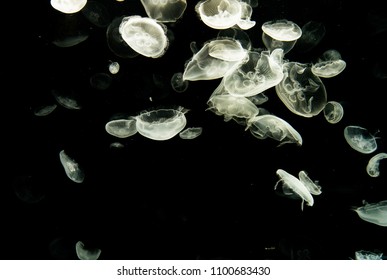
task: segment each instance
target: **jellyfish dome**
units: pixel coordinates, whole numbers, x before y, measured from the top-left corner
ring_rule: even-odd
[[[76,13],[82,10],[87,3],[87,0],[51,0],[50,2],[52,7],[57,10],[63,13],[70,14]]]
[[[181,18],[187,6],[186,0],[140,0],[148,16],[160,22],[176,22],[180,18]]]
[[[344,135],[345,139],[350,146],[355,150],[364,154],[369,154],[375,151],[377,148],[376,138],[366,129],[362,127],[350,125],[350,126],[345,127],[344,131]]]
[[[387,225],[387,200],[386,200],[375,203],[369,203],[365,202],[363,206],[357,207],[354,210],[362,220],[371,223],[381,226],[386,227]]]

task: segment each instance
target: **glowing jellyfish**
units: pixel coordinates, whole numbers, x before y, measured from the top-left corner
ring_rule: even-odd
[[[35,116],[46,116],[52,113],[57,107],[57,105],[55,104],[48,104],[50,105],[46,105],[40,106],[34,109],[34,112],[33,112]]]
[[[377,149],[376,137],[370,133],[369,132],[368,130],[362,127],[358,126],[354,126],[350,125],[352,126],[346,126],[344,130],[344,135],[345,139],[350,146],[355,150],[364,154],[369,154],[373,152]]]
[[[277,175],[280,179],[276,184],[274,188],[275,190],[280,182],[281,183],[284,194],[287,195],[291,196],[296,195],[302,200],[301,206],[301,210],[303,210],[304,202],[306,201],[307,206],[313,206],[314,202],[314,200],[311,194],[305,185],[298,179],[294,176],[282,169],[278,169],[276,172]]]
[[[82,10],[85,5],[87,4],[87,0],[51,0],[50,2],[52,7],[57,10],[63,13],[69,14],[76,13]]]
[[[387,159],[387,153],[382,153],[382,152],[373,156],[369,161],[366,167],[366,170],[369,176],[374,177],[378,177],[380,174],[379,166],[382,159]]]
[[[341,59],[341,57],[340,53],[336,50],[331,49],[323,53],[323,54],[317,63],[314,63],[311,68],[312,72],[317,76],[324,78],[330,78],[336,76],[342,72],[346,67],[346,63],[345,61]]]
[[[364,250],[360,250],[355,252],[355,259],[358,260],[382,260],[383,258],[383,253],[380,253],[372,252]]]
[[[145,137],[154,140],[162,141],[167,140],[172,138],[183,130],[186,125],[187,121],[185,115],[188,110],[182,107],[178,107],[177,109],[161,109],[146,111],[136,116],[136,127],[138,132]]]
[[[52,93],[58,104],[67,109],[74,110],[78,110],[82,108],[75,94],[76,93],[71,90],[63,89],[59,89],[55,90],[52,90]]]
[[[156,20],[149,18],[135,15],[133,16],[124,17],[119,27],[119,31],[124,41],[135,51],[144,56],[153,58],[157,58],[163,56],[167,49],[169,44],[167,36],[166,37],[167,30],[166,26],[161,23],[158,23]]]
[[[294,46],[299,38],[301,37],[302,33],[302,29],[295,23],[291,21],[284,19],[280,19],[282,20],[277,20],[265,22],[261,27],[263,32],[262,35],[262,40],[267,49],[271,51],[275,49],[280,48],[284,51],[284,54],[288,53]]]
[[[364,202],[364,205],[353,209],[358,215],[361,219],[367,222],[375,224],[380,226],[387,227],[387,200],[386,200],[375,203],[370,203]]]
[[[108,68],[110,73],[113,74],[117,74],[119,72],[120,68],[120,64],[118,62],[114,62],[112,60],[109,64]]]
[[[175,22],[182,17],[187,6],[186,0],[140,0],[145,10],[148,17],[152,18],[160,22]]]
[[[75,246],[77,257],[81,260],[97,260],[99,257],[101,253],[101,251],[99,248],[89,247],[85,246],[85,245],[82,241],[78,241]]]
[[[96,89],[99,90],[105,90],[109,88],[112,82],[112,78],[109,74],[101,72],[99,73],[95,73],[95,74],[91,76],[89,81],[91,86]]]
[[[179,133],[179,137],[182,139],[186,139],[190,140],[196,138],[201,135],[203,129],[201,128],[203,127],[190,127],[185,129]]]
[[[171,85],[174,91],[178,92],[182,92],[186,91],[189,85],[189,81],[183,79],[183,73],[179,72],[175,73],[174,74],[171,78]]]
[[[319,195],[322,193],[321,188],[321,187],[318,183],[318,181],[312,181],[308,175],[305,171],[300,171],[298,175],[299,175],[299,179],[305,186],[309,191],[312,195]]]
[[[82,183],[84,180],[85,176],[83,171],[75,160],[71,158],[66,154],[64,150],[63,150],[59,152],[60,161],[64,169],[66,174],[69,179],[76,183]]]
[[[107,133],[118,138],[126,138],[131,136],[137,133],[136,124],[136,119],[134,118],[130,118],[128,119],[118,119],[107,122],[105,126],[105,129]]]
[[[298,39],[296,44],[295,47],[299,50],[303,52],[305,52],[309,51],[318,45],[324,37],[326,32],[325,26],[320,22],[314,21],[310,21],[303,25],[302,28],[302,36]]]
[[[344,114],[344,110],[342,106],[339,102],[333,101],[328,101],[325,106],[323,110],[324,116],[327,121],[332,124],[336,124],[337,123],[342,119]]]

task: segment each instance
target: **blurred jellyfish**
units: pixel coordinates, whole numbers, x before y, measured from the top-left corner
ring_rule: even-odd
[[[83,171],[79,166],[79,164],[67,155],[63,149],[59,154],[60,160],[61,163],[64,169],[66,174],[69,179],[76,183],[81,183],[85,180],[84,179],[85,176]]]
[[[33,176],[27,175],[21,175],[23,176],[18,176],[13,180],[12,184],[13,190],[15,194],[18,198],[24,202],[29,203],[37,203],[44,199],[46,195],[46,192],[43,184]]]
[[[80,260],[97,260],[99,257],[101,253],[101,250],[98,248],[88,248],[82,241],[78,241],[75,246],[76,252],[77,255]]]
[[[367,222],[375,224],[380,226],[387,227],[387,200],[386,200],[375,203],[370,203],[364,202],[364,206],[356,207],[353,209],[358,215],[361,219]]]
[[[168,39],[166,35],[167,29],[165,25],[161,23],[158,23],[156,20],[149,18],[135,15],[133,16],[124,17],[119,27],[119,31],[124,41],[134,50],[140,54],[147,57],[156,58],[163,56],[166,51],[168,47]]]
[[[310,21],[308,22],[302,26],[302,35],[297,41],[295,48],[301,52],[305,52],[309,51],[318,45],[321,41],[325,35],[326,31],[325,27],[322,22]]]
[[[312,72],[317,76],[324,78],[330,78],[336,76],[342,72],[346,67],[346,63],[345,61],[341,59],[341,57],[340,53],[336,50],[331,50],[325,51],[317,63],[314,63],[311,68]]]
[[[318,181],[312,181],[308,175],[305,171],[300,171],[298,175],[299,175],[299,179],[305,186],[309,191],[312,195],[319,195],[322,193],[321,188],[321,187],[318,183]]]
[[[174,74],[171,78],[171,85],[174,91],[178,92],[182,92],[186,91],[189,85],[189,81],[183,79],[183,73],[179,72],[175,73]]]
[[[52,7],[57,10],[63,13],[69,14],[76,13],[82,10],[85,5],[87,4],[87,0],[51,0],[50,2]]]
[[[324,116],[327,121],[332,124],[336,124],[337,123],[342,119],[344,114],[344,110],[342,106],[339,102],[334,101],[331,101],[327,102],[323,110]]]
[[[371,251],[362,250],[360,250],[355,252],[355,260],[382,260],[383,258],[383,253],[369,252]]]
[[[81,109],[81,105],[79,103],[75,94],[72,90],[60,89],[55,89],[51,91],[58,104],[64,107],[65,108],[72,110],[77,110]]]
[[[262,28],[263,33],[262,34],[262,40],[264,44],[269,51],[273,51],[275,49],[279,48],[283,50],[284,54],[288,53],[294,46],[299,38],[301,37],[302,33],[302,29],[295,23],[291,21],[284,19],[276,20],[270,21],[263,23]]]
[[[140,0],[148,16],[149,17],[156,20],[160,22],[175,22],[182,17],[187,6],[186,0]]]
[[[246,130],[249,129],[253,136],[259,139],[266,139],[267,137],[271,138],[280,142],[280,146],[287,143],[294,143],[300,146],[302,145],[302,137],[289,123],[282,119],[278,117],[273,115],[268,114],[266,115],[260,115],[250,118],[247,123]]]
[[[167,140],[172,138],[183,130],[187,123],[185,115],[188,111],[188,110],[182,107],[178,107],[177,109],[161,109],[146,111],[136,116],[136,127],[138,132],[145,137],[154,140],[162,141]]]
[[[99,73],[95,73],[95,74],[91,76],[89,81],[91,86],[96,89],[99,90],[105,90],[109,88],[112,82],[112,78],[109,74],[101,72]]]
[[[111,16],[108,10],[105,5],[100,2],[96,1],[92,1],[88,0],[87,4],[84,7],[81,11],[84,16],[92,23],[98,27],[105,27],[109,25],[111,21]]]
[[[325,87],[320,78],[312,73],[310,66],[296,62],[288,62],[283,64],[284,77],[280,83],[275,87],[277,95],[290,111],[298,115],[305,117],[312,117],[317,115],[324,109],[327,102],[327,95]]]
[[[137,133],[136,124],[136,118],[132,117],[128,119],[118,119],[112,120],[106,123],[105,128],[106,132],[109,134],[118,138],[126,138],[131,136]]]
[[[116,62],[110,61],[108,68],[110,73],[113,74],[117,74],[119,72],[120,68],[120,66],[118,62]]]
[[[382,153],[382,152],[373,156],[369,161],[366,167],[366,170],[369,176],[374,177],[378,177],[380,174],[379,165],[381,160],[383,159],[387,159],[387,153]]]
[[[377,149],[377,145],[375,136],[371,134],[368,130],[362,127],[358,126],[346,126],[344,130],[344,135],[345,139],[350,146],[355,150],[364,154],[369,154],[373,152]]]
[[[83,24],[82,14],[68,15],[70,14],[64,14],[55,18],[55,22],[53,22],[54,27],[52,29],[53,34],[51,36],[53,44],[58,47],[62,48],[66,48],[75,46],[87,40],[89,36],[89,31],[86,25]]]
[[[190,140],[196,138],[201,135],[203,129],[201,128],[203,127],[190,127],[185,129],[179,133],[179,137],[182,139],[186,139]]]
[[[50,105],[45,105],[35,108],[33,112],[35,116],[46,116],[52,113],[57,107],[57,105],[55,104],[48,104]]]

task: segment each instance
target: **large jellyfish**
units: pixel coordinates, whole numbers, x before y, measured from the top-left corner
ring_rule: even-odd
[[[186,0],[140,0],[145,10],[148,17],[152,18],[160,22],[175,22],[182,17],[187,6]]]
[[[59,154],[60,160],[61,163],[64,169],[66,174],[69,179],[76,183],[81,183],[84,181],[85,175],[83,171],[75,160],[68,156],[66,152],[62,149]]]
[[[325,106],[323,110],[324,116],[327,121],[332,124],[336,124],[337,123],[342,119],[344,114],[344,110],[342,106],[339,102],[333,101],[328,101]]]
[[[387,200],[386,200],[375,203],[370,203],[364,202],[364,205],[359,207],[354,208],[354,210],[362,220],[369,222],[380,226],[387,227]]]
[[[373,156],[369,161],[366,167],[366,170],[369,176],[374,177],[378,177],[380,174],[379,165],[381,160],[383,159],[387,159],[387,153],[385,153],[381,152]]]
[[[76,13],[82,10],[85,5],[87,4],[87,0],[51,0],[50,3],[53,8],[63,13],[70,14]]]
[[[367,129],[363,128],[364,127],[349,125],[351,126],[346,126],[344,130],[344,135],[345,139],[350,146],[355,150],[361,153],[365,154],[369,154],[373,152],[377,149],[376,137],[370,133]]]

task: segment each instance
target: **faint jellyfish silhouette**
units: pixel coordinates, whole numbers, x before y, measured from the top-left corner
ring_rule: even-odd
[[[136,124],[136,119],[133,117],[131,117],[127,119],[118,119],[112,120],[106,123],[105,128],[106,132],[109,134],[118,138],[127,138],[137,133]]]
[[[149,17],[156,20],[160,22],[175,22],[182,17],[187,6],[186,0],[140,0],[148,16]]]
[[[335,124],[342,120],[344,114],[344,110],[342,106],[339,102],[333,101],[328,101],[325,106],[323,110],[324,116],[327,121],[332,124]]]
[[[124,148],[125,147],[122,143],[118,142],[112,142],[109,146],[110,148],[116,150],[120,150]]]
[[[179,137],[182,139],[186,139],[190,140],[196,138],[202,134],[202,127],[190,127],[185,129],[179,133]]]
[[[100,2],[96,1],[92,1],[88,0],[87,4],[84,7],[81,11],[82,13],[90,22],[98,27],[105,27],[109,25],[111,21],[111,16],[108,10],[105,5]]]
[[[291,21],[284,19],[276,20],[266,22],[262,24],[262,40],[265,46],[269,51],[273,51],[275,49],[279,48],[283,50],[284,54],[288,53],[293,48],[297,41],[302,35],[302,29],[295,23]]]
[[[112,78],[109,74],[101,72],[100,73],[96,73],[90,77],[89,81],[92,88],[99,90],[105,90],[109,88],[112,82]]]
[[[360,250],[355,252],[355,260],[382,260],[383,258],[383,253],[378,253],[365,250]]]
[[[46,193],[43,184],[33,176],[27,175],[20,175],[22,176],[18,176],[13,180],[12,184],[13,190],[15,194],[18,198],[24,202],[29,203],[37,203],[44,199],[46,195]]]
[[[136,119],[136,127],[138,132],[145,137],[154,140],[162,141],[167,140],[172,138],[183,130],[186,125],[187,121],[185,115],[189,111],[181,106],[176,109],[166,108],[147,111],[144,112],[135,117]]]
[[[374,177],[378,177],[380,174],[379,166],[382,159],[387,159],[387,153],[380,152],[372,157],[369,161],[366,167],[366,170],[369,176]]]
[[[367,222],[375,224],[380,226],[387,227],[387,200],[386,200],[375,203],[368,203],[364,201],[363,200],[364,205],[362,206],[353,208],[353,209],[358,215],[361,219]]]
[[[79,242],[76,242],[75,246],[77,257],[81,260],[96,260],[100,257],[101,251],[101,249],[92,247],[85,246],[85,244],[81,241],[77,241]]]
[[[376,137],[370,133],[367,129],[363,128],[364,127],[349,125],[351,126],[346,126],[344,129],[344,135],[345,139],[350,146],[355,150],[364,154],[369,154],[373,152],[377,149],[377,146]]]
[[[121,23],[119,27],[119,32],[126,43],[134,50],[140,54],[147,57],[156,58],[163,56],[167,49],[169,44],[168,39],[166,35],[167,31],[167,27],[163,24],[158,22],[154,19],[135,15],[133,16],[128,16],[123,18]]]
[[[78,110],[82,108],[79,102],[75,93],[75,92],[70,89],[53,89],[51,92],[58,104],[67,109],[74,110]]]
[[[52,257],[53,258],[59,260],[68,260],[75,259],[77,258],[76,253],[74,249],[74,245],[75,241],[67,237],[60,236],[52,240],[49,245],[49,252]]]
[[[109,65],[108,66],[109,72],[114,75],[115,74],[117,74],[119,72],[120,68],[120,64],[117,62],[110,61]]]
[[[44,105],[36,107],[33,111],[34,115],[37,116],[46,116],[50,114],[57,108],[57,104],[47,104],[49,105]]]
[[[300,38],[297,40],[294,50],[298,50],[301,52],[305,52],[309,51],[317,46],[321,41],[324,37],[326,32],[325,26],[320,22],[314,21],[310,21],[303,25],[302,28],[302,34]]]
[[[87,3],[87,0],[51,0],[50,3],[53,8],[60,12],[68,14],[76,13],[82,10]]]
[[[62,14],[61,16],[55,17],[55,21],[52,23],[53,25],[51,37],[52,37],[52,43],[56,46],[61,48],[65,48],[72,47],[81,43],[87,40],[89,36],[89,31],[87,27],[83,22],[84,20],[81,14]]]
[[[312,195],[319,195],[322,193],[321,188],[321,187],[318,183],[318,181],[312,181],[306,172],[302,170],[303,171],[300,171],[298,175],[299,179],[305,186]]]
[[[79,165],[74,159],[70,158],[64,150],[61,150],[59,154],[60,160],[61,163],[64,169],[66,174],[69,179],[76,183],[82,183],[84,180],[85,176],[84,172],[80,167]]]
[[[175,73],[174,74],[171,78],[171,85],[174,91],[179,92],[185,92],[187,89],[189,85],[189,81],[183,79],[183,73],[179,72]]]
[[[336,76],[342,72],[346,67],[346,62],[341,58],[341,54],[336,50],[331,49],[324,52],[322,56],[320,57],[318,62],[313,64],[311,68],[312,72],[317,76],[324,78],[330,78]]]

